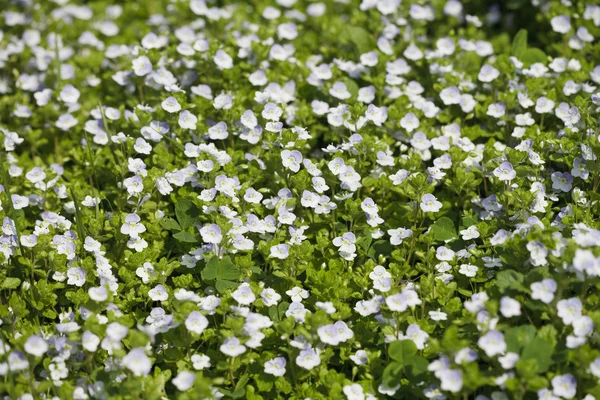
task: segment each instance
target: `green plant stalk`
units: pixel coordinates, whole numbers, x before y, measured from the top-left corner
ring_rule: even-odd
[[[97,198],[100,199],[100,191],[95,166],[94,157],[92,156],[91,149],[88,138],[87,132],[84,129],[84,133],[86,142],[86,154],[89,159],[89,163],[91,164],[92,170],[92,177],[90,177],[90,183],[92,187],[92,191]],[[96,202],[96,219],[100,218],[99,217],[99,202],[94,201]]]
[[[76,198],[72,188],[70,190],[71,196],[73,200],[76,214],[79,239],[83,244],[84,236],[84,228],[82,224],[80,210],[77,198]]]
[[[14,206],[12,201],[12,197],[8,183],[8,177],[6,171],[4,167],[4,152],[0,152],[0,172],[2,180],[2,184],[5,192],[8,199],[9,208],[8,210],[10,218],[14,221],[15,229],[17,238],[17,242],[19,247],[20,253],[22,256],[24,254],[20,240],[20,233],[17,222],[15,216],[15,211]]]
[[[117,189],[119,185],[124,179],[121,174],[118,161],[116,157],[116,153],[115,151],[114,144],[111,139],[111,150],[110,152],[115,163],[115,167],[118,173],[118,177],[116,177],[117,183]],[[110,131],[107,120],[105,115],[101,101],[98,104],[101,114],[104,128],[107,135],[110,135]],[[120,193],[123,191],[117,191],[117,209],[121,212],[121,197]]]

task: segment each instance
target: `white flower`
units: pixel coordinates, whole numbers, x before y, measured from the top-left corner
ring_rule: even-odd
[[[145,350],[140,347],[136,348],[133,348],[122,360],[123,365],[127,368],[134,373],[135,376],[144,376],[149,374],[152,368],[152,363],[149,357],[145,354]]]
[[[302,303],[298,302],[292,302],[286,311],[286,317],[292,316],[297,322],[304,323],[306,316],[309,312]]]
[[[269,360],[264,363],[264,372],[271,375],[277,376],[281,376],[285,375],[286,369],[285,370],[286,364],[286,359],[283,357],[276,357],[276,358]]]
[[[425,343],[430,336],[424,331],[416,324],[410,324],[406,330],[406,334],[401,336],[401,338],[408,339],[412,340],[415,344],[418,349],[424,349]]]
[[[348,327],[346,323],[342,321],[338,321],[338,322],[320,327],[317,330],[320,340],[324,343],[335,346],[342,342],[344,342],[348,340],[354,336],[353,331]]]
[[[296,359],[296,364],[301,367],[310,370],[319,365],[321,360],[317,352],[311,348],[301,350],[299,354]]]
[[[48,345],[45,340],[41,337],[37,335],[31,335],[25,343],[24,348],[26,352],[35,356],[40,357],[44,355],[48,349]]]
[[[154,301],[165,301],[169,298],[166,288],[162,285],[160,284],[148,291],[148,296]]]
[[[500,72],[495,68],[491,66],[486,64],[486,65],[482,66],[478,76],[479,81],[484,82],[491,82],[497,78],[500,74]]]
[[[336,312],[337,311],[335,307],[332,302],[323,302],[317,301],[315,304],[316,307],[322,310],[328,314],[332,314]]]
[[[400,387],[402,385],[398,384],[393,387],[389,387],[384,383],[382,382],[378,387],[378,392],[385,395],[390,396],[394,396],[397,391]]]
[[[357,350],[355,354],[349,357],[352,361],[358,365],[364,365],[368,363],[368,356],[366,351],[362,350]]]
[[[162,108],[169,113],[174,113],[179,111],[183,108],[182,107],[174,97],[170,96],[161,103]]]
[[[35,184],[35,183],[42,182],[46,177],[46,175],[42,168],[38,167],[34,167],[26,174],[26,178],[31,182]]]
[[[185,325],[188,330],[195,333],[199,335],[203,333],[203,332],[207,327],[209,323],[207,318],[198,311],[192,311],[188,316],[185,321]]]
[[[195,373],[188,371],[180,371],[177,375],[172,381],[172,382],[179,391],[186,391],[190,389],[193,385],[196,377]]]
[[[107,300],[108,298],[108,292],[106,288],[107,287],[101,286],[103,287],[93,287],[88,290],[88,294],[91,300],[98,302],[102,302]]]
[[[436,258],[441,261],[452,261],[455,255],[454,251],[444,246],[441,246],[437,248],[436,253]]]
[[[468,277],[475,277],[478,271],[478,267],[470,264],[461,264],[458,272]]]
[[[450,87],[442,89],[440,93],[440,97],[445,105],[458,104],[461,102],[461,94],[458,88],[453,86],[454,87]]]
[[[222,50],[218,50],[213,58],[213,60],[219,69],[223,70],[224,69],[229,69],[233,68],[233,59],[226,52]]]
[[[290,297],[293,302],[300,302],[304,299],[308,298],[310,293],[306,290],[297,286],[285,292]]]
[[[532,293],[531,295],[532,299],[539,300],[547,304],[551,303],[554,298],[554,294],[557,289],[556,281],[552,279],[548,278],[541,281],[532,283],[530,286]]]
[[[574,298],[565,299],[561,300],[557,303],[558,316],[562,319],[564,324],[568,325],[572,324],[574,320],[581,316],[582,310],[582,303],[578,298],[574,297]]]
[[[222,237],[221,228],[216,224],[212,224],[204,226],[200,229],[200,233],[204,242],[214,244],[218,244],[222,241]]]
[[[420,207],[424,212],[439,212],[439,211],[442,207],[442,203],[437,200],[436,197],[431,194],[427,194],[423,195],[421,200]]]
[[[416,115],[411,112],[408,112],[400,121],[400,126],[409,132],[411,132],[418,128],[420,126],[420,122]]]
[[[391,311],[401,312],[406,311],[409,305],[408,302],[408,297],[403,291],[402,293],[398,293],[388,296],[385,300],[386,304]]]
[[[232,298],[237,301],[241,305],[249,305],[253,303],[256,299],[256,297],[252,291],[251,287],[248,283],[244,282],[231,294]]]
[[[597,357],[590,365],[590,371],[595,377],[600,378],[600,357]]]
[[[429,311],[428,313],[431,319],[435,321],[443,321],[447,320],[447,314],[438,310],[439,311]]]
[[[341,100],[345,100],[351,97],[351,93],[347,90],[345,83],[341,82],[338,81],[333,84],[329,91],[330,95]]]
[[[347,385],[343,387],[343,391],[345,395],[346,395],[348,400],[364,400],[365,398],[363,389],[361,385],[357,383]]]
[[[355,246],[356,239],[355,235],[351,232],[345,232],[339,237],[333,238],[333,244],[338,247],[340,252],[353,253],[356,249],[356,244]]]
[[[550,22],[551,22],[552,29],[556,32],[564,34],[568,33],[571,29],[571,25],[569,16],[564,15],[560,15],[552,18]]]
[[[17,194],[14,194],[10,196],[12,201],[15,209],[18,210],[25,208],[29,206],[30,202],[29,198],[25,196],[21,196]]]
[[[501,332],[492,330],[487,333],[481,337],[478,341],[479,347],[483,349],[488,357],[492,357],[496,355],[503,354],[505,353],[507,346],[505,341],[504,336]]]
[[[454,393],[459,392],[462,388],[463,384],[463,380],[461,371],[457,369],[444,369],[437,374],[441,382],[440,388],[444,390]]]
[[[556,396],[554,396],[551,390],[545,388],[537,391],[538,399],[539,400],[560,400],[560,398]]]
[[[140,56],[132,61],[132,67],[135,74],[135,75],[140,76],[144,76],[152,72],[153,67],[151,62],[148,57],[144,56]]]
[[[555,172],[551,175],[551,179],[553,183],[552,188],[559,191],[565,192],[569,192],[572,187],[573,178],[570,173],[567,172],[563,173],[559,172]]]
[[[289,245],[285,244],[281,244],[273,246],[272,246],[270,250],[270,256],[273,257],[280,259],[286,259],[289,255]]]
[[[291,151],[287,150],[283,150],[281,153],[282,162],[283,166],[293,171],[294,172],[298,172],[303,159],[302,155],[299,151],[295,150]]]
[[[594,324],[592,320],[589,316],[578,316],[573,322],[573,333],[578,337],[585,337],[592,333],[594,328]]]
[[[211,366],[210,359],[209,357],[203,354],[195,354],[191,356],[191,361],[193,365],[193,368],[197,370],[202,370],[210,367]]]
[[[226,123],[222,121],[221,121],[212,126],[208,129],[208,135],[210,139],[215,140],[222,140],[226,139],[229,135],[228,131],[228,127]]]
[[[100,338],[96,335],[89,331],[85,331],[82,336],[82,345],[87,351],[94,352],[96,351],[100,342]]]
[[[73,285],[80,287],[85,283],[86,278],[86,274],[84,270],[80,268],[76,268],[72,267],[67,270],[67,276],[68,280],[66,284]]]
[[[498,360],[504,369],[510,369],[514,368],[516,364],[519,359],[519,354],[513,352],[509,352],[504,355],[505,356],[498,357]]]
[[[125,219],[125,221],[121,227],[120,232],[126,235],[128,235],[132,238],[137,238],[139,234],[145,232],[146,228],[140,221],[140,217],[136,214],[128,214]]]
[[[220,351],[226,355],[232,357],[236,357],[242,354],[246,351],[246,347],[240,343],[239,338],[233,337],[225,340],[220,347]]]
[[[500,312],[504,317],[508,318],[521,315],[521,306],[518,301],[507,296],[502,296],[500,303]]]
[[[555,104],[555,102],[543,96],[539,98],[538,98],[536,102],[535,109],[536,112],[541,114],[544,113],[549,113],[553,111]]]
[[[576,386],[577,383],[573,375],[569,374],[559,375],[555,376],[552,380],[553,394],[560,397],[567,399],[572,399],[576,394],[577,389]]]
[[[198,119],[197,117],[187,110],[183,110],[179,115],[178,124],[182,129],[186,129],[195,130]]]
[[[505,161],[493,171],[494,176],[496,176],[499,180],[504,181],[509,181],[516,178],[516,172],[513,168],[512,164],[506,161]]]
[[[59,96],[62,101],[68,104],[76,104],[80,96],[80,91],[70,84],[66,84],[62,89]]]
[[[270,288],[266,288],[264,289],[263,289],[260,296],[263,301],[264,304],[269,307],[277,305],[277,304],[281,298],[281,294],[280,296],[274,289]]]
[[[402,244],[403,240],[411,236],[413,232],[412,231],[411,229],[399,228],[395,229],[391,229],[386,232],[390,235],[390,243],[393,245],[398,245]]]
[[[477,226],[473,225],[465,229],[460,231],[463,240],[470,240],[475,239],[480,237],[480,234],[478,230]]]

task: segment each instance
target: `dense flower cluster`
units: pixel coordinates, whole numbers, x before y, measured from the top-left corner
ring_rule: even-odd
[[[248,1],[174,0],[138,1],[15,0],[5,2],[0,11],[0,219],[0,394],[12,399],[330,399],[571,399],[600,400],[600,93],[600,7],[595,0],[470,1],[452,0],[282,0]]]

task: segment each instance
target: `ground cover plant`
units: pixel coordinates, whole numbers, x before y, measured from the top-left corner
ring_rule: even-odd
[[[600,43],[600,5],[595,1],[364,0],[146,1],[4,0],[0,12],[0,219],[0,395],[7,399],[425,399],[600,399],[600,201]]]

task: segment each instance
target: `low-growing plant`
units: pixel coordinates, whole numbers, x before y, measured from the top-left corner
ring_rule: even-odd
[[[266,0],[260,1],[164,0],[116,2],[105,0],[6,0],[0,11],[0,187],[0,395],[7,399],[384,399],[600,399],[600,190],[600,57],[600,6],[596,1],[322,0]]]

